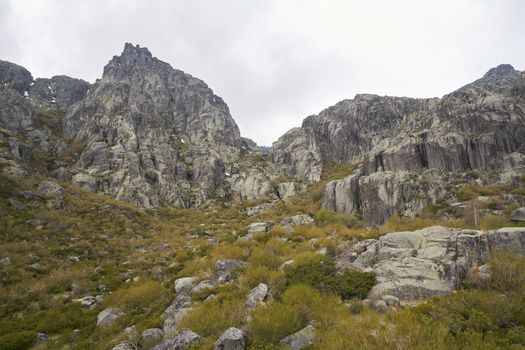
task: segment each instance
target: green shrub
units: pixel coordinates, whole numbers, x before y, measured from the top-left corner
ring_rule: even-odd
[[[0,336],[0,350],[24,350],[29,348],[35,343],[36,337],[36,332],[28,331],[23,331],[25,332],[12,333]]]
[[[489,260],[492,282],[492,288],[502,291],[513,291],[520,290],[525,291],[525,257],[519,253],[506,250],[498,250],[493,252]]]
[[[320,209],[315,216],[315,220],[318,225],[322,226],[330,224],[341,224],[350,227],[355,228],[359,228],[363,226],[362,222],[353,216],[343,215],[327,209]]]
[[[155,281],[146,281],[140,282],[131,285],[127,288],[118,290],[109,295],[108,296],[105,301],[105,305],[109,307],[116,307],[128,312],[131,311],[142,312],[145,308],[149,308],[153,304],[166,304],[169,300],[169,294],[166,289],[161,286],[159,282]]]
[[[251,321],[249,324],[249,328],[255,341],[274,343],[278,343],[282,338],[295,332],[306,326],[308,320],[305,316],[301,314],[299,305],[291,305],[277,302],[265,306],[256,308],[253,312]]]
[[[285,270],[286,278],[288,286],[298,284],[307,284],[321,291],[336,293],[344,299],[359,298],[364,298],[376,282],[375,274],[371,272],[364,272],[356,270],[350,271],[345,271],[342,275],[336,273],[335,263],[329,256],[318,254],[306,254],[297,258],[295,262]]]

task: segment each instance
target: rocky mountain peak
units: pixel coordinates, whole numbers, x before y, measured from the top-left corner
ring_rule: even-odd
[[[23,67],[13,63],[6,61],[0,60],[0,85],[11,88],[21,94],[24,94],[24,92],[29,90],[33,81],[33,77],[29,71]]]
[[[483,77],[483,79],[496,79],[500,78],[513,74],[517,72],[513,67],[512,65],[508,64],[501,64],[496,67],[490,69]]]

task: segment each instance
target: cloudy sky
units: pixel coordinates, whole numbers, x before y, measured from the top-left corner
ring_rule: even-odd
[[[244,136],[250,137],[260,144],[269,145],[290,128],[301,124],[302,119],[357,93],[422,97],[441,96],[482,76],[488,69],[501,63],[511,63],[516,69],[525,70],[525,0],[464,0],[414,1],[290,0],[176,0],[169,1],[94,0],[0,0],[0,57],[27,67],[35,77],[49,77],[59,74],[65,74],[92,82],[102,74],[102,68],[112,56],[121,52],[126,41],[148,47],[154,56],[205,81],[216,93],[225,99]]]

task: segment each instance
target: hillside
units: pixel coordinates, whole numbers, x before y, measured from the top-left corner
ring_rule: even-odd
[[[0,349],[105,349],[122,350],[223,349],[525,349],[525,93],[525,74],[505,64],[490,70],[480,79],[441,98],[425,99],[357,95],[304,120],[302,127],[290,130],[265,153],[252,141],[242,137],[226,103],[203,82],[152,56],[148,49],[126,43],[123,52],[109,61],[101,78],[93,84],[65,76],[34,79],[29,71],[15,64],[0,60]]]

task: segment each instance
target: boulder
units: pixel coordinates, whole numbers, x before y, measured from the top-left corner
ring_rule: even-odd
[[[230,327],[223,333],[217,341],[215,345],[215,350],[247,350],[248,339],[246,335],[242,330],[232,327]]]
[[[269,224],[264,222],[259,222],[257,223],[253,223],[249,225],[248,230],[248,235],[254,236],[252,235],[259,232],[267,232],[269,228]]]
[[[524,207],[514,210],[511,214],[511,220],[516,221],[525,221],[525,207]]]
[[[289,217],[284,218],[279,224],[284,226],[287,225],[293,226],[306,225],[314,225],[315,223],[314,219],[307,215],[301,214],[300,215],[296,215]]]
[[[247,266],[247,263],[241,260],[235,259],[221,259],[216,262],[215,267],[215,272],[218,279],[219,283],[230,282],[234,281],[234,272],[239,270]]]
[[[196,277],[185,277],[183,278],[175,279],[174,286],[176,293],[190,293],[190,292],[193,287],[194,282],[196,279]]]
[[[250,291],[246,304],[248,310],[253,310],[256,306],[260,304],[271,295],[270,291],[267,285],[263,283],[260,283]]]
[[[141,349],[147,350],[153,347],[161,342],[164,336],[164,333],[162,329],[158,328],[148,328],[150,329],[146,329],[141,333],[140,337],[140,341]]]
[[[192,287],[191,294],[203,292],[205,290],[209,290],[211,291],[214,287],[215,286],[213,282],[209,280],[204,280],[200,282],[193,288]]]
[[[293,350],[299,350],[307,347],[313,344],[313,340],[315,329],[314,325],[309,325],[301,330],[284,338],[280,342],[280,344],[288,349]]]
[[[90,175],[82,173],[81,173],[74,175],[72,178],[72,184],[82,189],[87,190],[92,192],[96,192],[97,190],[97,182],[96,178]]]
[[[101,326],[104,327],[113,325],[117,320],[118,319],[120,314],[117,310],[110,308],[106,308],[97,315],[97,326]]]
[[[152,350],[180,350],[188,348],[193,345],[200,343],[201,339],[199,335],[194,332],[190,330],[184,330],[177,334],[172,338],[166,340],[152,348]]]
[[[349,259],[347,266],[375,272],[378,283],[370,290],[370,296],[381,300],[381,296],[391,295],[400,299],[419,299],[439,295],[449,294],[458,288],[472,266],[481,265],[489,259],[491,252],[495,249],[504,249],[525,255],[525,228],[505,228],[494,231],[486,232],[451,229],[444,227],[437,226],[411,232],[400,232],[390,233],[381,237],[377,240],[370,240],[360,249],[352,249],[351,255],[344,251],[340,252],[335,260]]]

